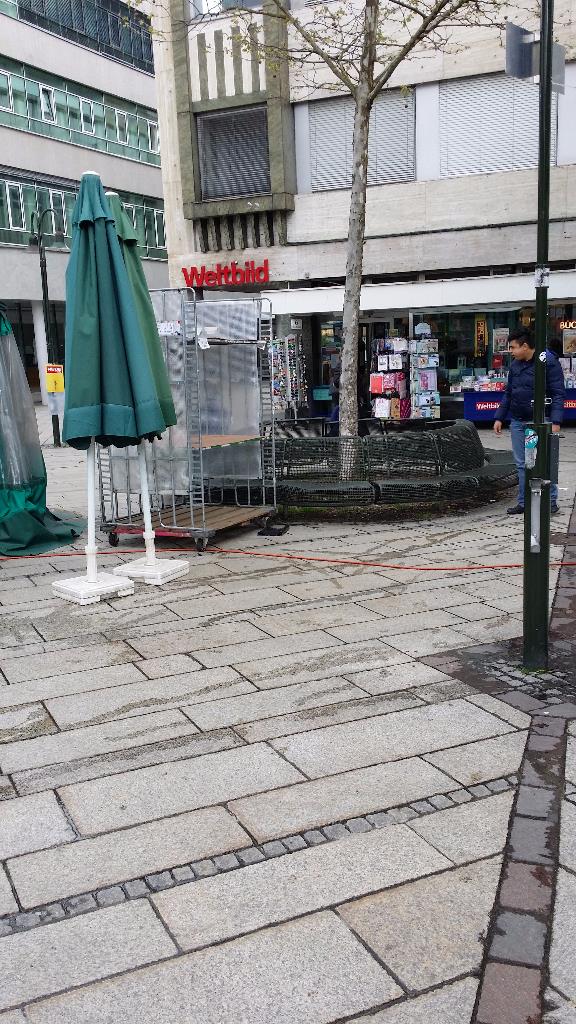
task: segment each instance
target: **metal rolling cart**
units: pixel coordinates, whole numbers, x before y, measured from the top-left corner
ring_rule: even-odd
[[[272,318],[269,304],[258,298],[197,301],[194,292],[174,289],[150,292],[164,349],[178,422],[160,439],[153,442],[149,450],[148,469],[153,528],[156,535],[192,539],[200,552],[218,531],[254,521],[265,522],[275,511],[276,502],[272,386],[269,359]],[[121,534],[142,534],[143,522],[136,448],[99,450],[101,524],[112,546],[117,546]]]

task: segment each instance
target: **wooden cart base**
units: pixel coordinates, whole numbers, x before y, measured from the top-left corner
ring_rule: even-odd
[[[183,505],[176,508],[172,523],[168,525],[166,521],[162,522],[158,511],[152,511],[152,526],[156,536],[175,537],[192,539],[198,551],[204,550],[209,541],[217,532],[254,521],[261,520],[265,523],[268,518],[275,513],[275,508],[271,506],[208,505],[204,507],[203,525],[191,526],[190,505]],[[119,543],[120,535],[141,535],[143,531],[143,516],[139,514],[127,520],[120,520],[107,528],[110,546],[116,547]],[[172,510],[168,508],[165,512],[165,519],[172,514]]]

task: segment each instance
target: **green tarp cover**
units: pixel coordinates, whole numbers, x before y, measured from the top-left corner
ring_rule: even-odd
[[[46,472],[40,445],[34,408],[24,369],[10,325],[0,307],[0,556],[34,554],[71,542],[83,531],[83,520],[62,521],[46,509]]]
[[[93,436],[101,444],[122,447],[159,436],[168,426],[163,410],[164,397],[159,395],[148,347],[145,341],[110,207],[98,175],[89,173],[83,176],[73,215],[73,240],[66,276],[66,387],[63,437],[66,442],[77,449],[87,449]]]

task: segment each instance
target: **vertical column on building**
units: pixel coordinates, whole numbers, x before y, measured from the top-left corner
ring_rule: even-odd
[[[32,300],[31,305],[34,330],[34,341],[36,358],[39,370],[40,386],[43,405],[47,405],[47,396],[44,367],[48,362],[48,352],[47,341],[44,322],[42,302],[38,300]]]

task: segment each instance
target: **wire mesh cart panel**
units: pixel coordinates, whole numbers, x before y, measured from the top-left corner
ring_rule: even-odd
[[[272,387],[269,358],[269,346],[272,324],[271,311],[259,298],[197,301],[192,291],[167,290],[150,292],[162,341],[178,422],[150,446],[148,464],[153,528],[158,536],[193,538],[199,551],[220,530],[269,517],[276,510]],[[111,448],[99,451],[101,516],[102,528],[108,532],[111,545],[117,545],[120,534],[140,534],[143,528],[137,450]]]

